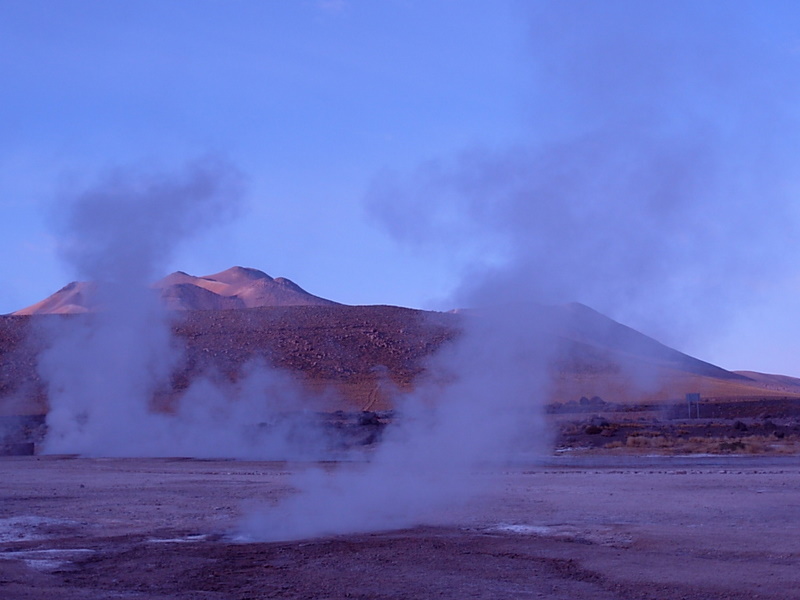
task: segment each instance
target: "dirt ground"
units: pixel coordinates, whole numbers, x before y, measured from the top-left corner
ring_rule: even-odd
[[[594,457],[558,457],[541,464],[520,464],[473,473],[487,490],[466,506],[437,516],[411,529],[276,543],[237,543],[229,533],[249,503],[267,504],[290,492],[290,475],[311,466],[302,464],[174,459],[102,459],[34,456],[0,458],[0,599],[73,600],[90,598],[177,599],[322,598],[408,598],[701,599],[800,599],[800,462],[796,456]],[[354,469],[358,464],[332,464],[330,469]]]

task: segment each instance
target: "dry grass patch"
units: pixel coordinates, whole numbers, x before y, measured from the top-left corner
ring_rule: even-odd
[[[800,436],[794,435],[778,439],[772,436],[752,436],[722,439],[718,438],[697,437],[685,438],[674,438],[659,434],[644,433],[630,436],[624,442],[616,441],[605,445],[604,449],[617,450],[625,449],[632,450],[660,451],[665,453],[686,454],[793,454],[800,453]]]

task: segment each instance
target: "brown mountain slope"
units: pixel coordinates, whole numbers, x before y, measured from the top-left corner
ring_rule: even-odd
[[[676,401],[688,393],[699,393],[705,398],[727,399],[731,398],[770,397],[800,394],[800,387],[777,386],[760,374],[741,372],[731,372],[673,349],[584,305],[573,303],[565,305],[541,307],[543,316],[553,323],[558,341],[553,370],[552,400],[560,402],[568,402],[576,398],[597,396],[613,402],[631,403],[660,403],[670,399]]]
[[[396,307],[330,305],[270,307],[224,310],[188,311],[173,328],[178,347],[183,349],[184,358],[172,379],[173,394],[177,394],[199,376],[213,371],[231,379],[238,378],[244,365],[255,359],[287,371],[312,390],[326,392],[330,410],[391,409],[391,390],[411,390],[425,372],[430,358],[440,348],[458,338],[466,319],[477,319],[481,316],[428,312]],[[685,393],[697,392],[708,398],[728,399],[735,398],[800,397],[799,392],[776,388],[755,375],[734,374],[671,349],[582,305],[542,308],[542,317],[553,320],[552,390],[548,398],[531,398],[531,402],[575,402],[582,396],[598,396],[611,403],[679,402]],[[39,412],[46,409],[46,388],[36,373],[36,353],[48,342],[38,336],[45,324],[67,319],[85,319],[83,315],[0,316],[0,396],[18,401],[15,412]]]
[[[224,310],[245,308],[245,302],[237,296],[228,296],[217,294],[203,286],[188,283],[175,283],[161,289],[161,297],[168,310]]]
[[[737,371],[736,373],[758,382],[761,387],[779,392],[792,393],[800,393],[800,379],[793,377],[783,375],[771,374],[767,374],[749,371]]]
[[[695,358],[669,347],[580,303],[571,303],[563,305],[540,307],[543,317],[555,323],[557,335],[567,342],[564,347],[567,351],[561,353],[561,360],[580,362],[587,353],[591,357],[593,349],[598,350],[615,364],[622,365],[631,360],[641,363],[678,371],[727,380],[752,383],[752,379],[743,374],[734,373]]]
[[[179,271],[157,282],[153,286],[161,291],[162,296],[170,297],[168,305],[171,309],[184,310],[208,310],[238,308],[250,308],[270,306],[311,306],[336,305],[337,303],[312,295],[290,280],[281,277],[273,278],[263,272],[256,269],[240,267],[233,267],[219,273],[200,277],[195,277]]]
[[[219,273],[198,277],[179,271],[173,273],[154,283],[152,287],[156,289],[164,300],[167,308],[171,310],[222,310],[268,306],[302,306],[337,305],[335,302],[310,294],[293,282],[284,278],[274,278],[254,268],[233,267]],[[72,314],[97,310],[96,299],[97,284],[92,282],[73,282],[49,297],[33,305],[12,313],[14,315],[51,314]]]
[[[88,312],[92,307],[92,300],[96,293],[96,285],[90,282],[71,282],[52,295],[32,305],[17,311],[11,314],[18,315],[47,314],[74,314]]]

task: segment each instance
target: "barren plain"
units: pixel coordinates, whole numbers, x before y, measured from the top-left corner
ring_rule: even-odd
[[[472,476],[482,484],[484,492],[468,504],[422,518],[418,526],[409,529],[274,543],[244,543],[237,540],[238,520],[253,502],[267,505],[292,492],[292,475],[310,467],[306,464],[170,459],[96,459],[44,456],[0,458],[0,598],[24,600],[79,600],[99,598],[165,599],[338,598],[487,598],[747,600],[800,598],[800,467],[794,457],[719,457],[557,458],[537,464],[516,464],[476,470]],[[330,464],[329,469],[359,469],[359,463]]]

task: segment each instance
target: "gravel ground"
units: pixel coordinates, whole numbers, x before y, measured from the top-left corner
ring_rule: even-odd
[[[247,505],[269,503],[291,492],[290,477],[311,465],[302,464],[174,459],[99,459],[37,456],[0,458],[0,599],[174,598],[415,598],[712,599],[800,599],[800,461],[795,457],[565,457],[542,464],[520,464],[472,474],[486,491],[467,505],[427,519],[416,528],[290,542],[236,543],[229,534]],[[330,469],[358,469],[356,464],[331,464]]]

